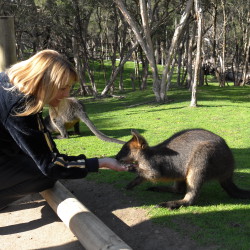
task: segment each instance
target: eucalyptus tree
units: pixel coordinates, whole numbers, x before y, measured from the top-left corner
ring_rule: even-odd
[[[114,83],[119,74],[120,75],[119,88],[121,90],[123,90],[123,71],[124,65],[130,58],[132,53],[138,45],[132,46],[129,37],[128,26],[127,24],[116,7],[113,1],[100,1],[95,13],[96,18],[92,20],[94,22],[98,24],[98,29],[91,33],[94,38],[95,36],[95,43],[102,48],[97,50],[100,51],[98,58],[103,64],[104,59],[109,59],[111,62],[111,72],[109,78],[105,77],[106,83],[104,88],[101,93],[101,96],[106,96],[109,92],[113,94],[115,87]],[[102,69],[105,69],[104,65]]]
[[[234,10],[235,16],[233,13],[231,21],[231,27],[233,27],[234,33],[234,43],[239,48],[238,59],[235,55],[234,60],[235,61],[240,62],[239,65],[240,65],[240,69],[234,73],[234,74],[239,77],[235,77],[235,85],[244,85],[249,82],[250,82],[250,71],[249,73],[250,67],[249,68],[250,60],[250,9],[245,7],[246,6],[250,6],[250,0],[239,0],[241,1],[237,1],[237,8],[234,8]],[[235,46],[230,46],[232,50]]]
[[[250,0],[245,0],[234,1],[232,0],[210,0],[209,3],[210,9],[208,8],[204,14],[205,16],[206,23],[212,23],[212,25],[204,37],[204,49],[206,58],[210,61],[214,68],[220,86],[223,87],[228,80],[234,81],[234,85],[244,85],[247,81],[248,64],[249,42],[249,8],[245,7],[250,5]],[[241,76],[243,71],[243,77]]]
[[[185,29],[186,26],[189,21],[191,11],[193,7],[193,0],[188,0],[180,18],[179,22],[176,27],[172,38],[171,44],[168,50],[166,63],[163,71],[161,83],[160,87],[161,99],[163,102],[166,98],[166,92],[167,88],[166,81],[170,71],[170,67],[176,52],[176,49],[180,42],[180,38],[184,35]]]
[[[162,1],[153,1],[139,0],[138,4],[140,11],[140,21],[142,22],[137,23],[135,19],[131,14],[128,9],[123,0],[114,0],[120,10],[130,26],[133,31],[136,38],[143,50],[149,62],[152,71],[153,77],[153,91],[155,95],[157,102],[162,102],[166,101],[167,82],[166,82],[174,55],[175,52],[180,40],[180,37],[183,35],[185,26],[189,18],[190,13],[193,6],[193,0],[188,0],[186,4],[185,10],[184,10],[179,23],[175,30],[172,41],[167,53],[166,62],[162,76],[160,79],[155,56],[154,51],[155,51],[153,41],[152,32],[154,28],[154,20],[152,15],[154,7]],[[160,11],[164,11],[168,12],[168,10],[157,9]]]
[[[203,21],[203,15],[200,3],[200,0],[194,0],[194,7],[197,19],[197,28],[198,26],[197,35],[197,45],[195,62],[194,69],[194,76],[192,84],[192,93],[190,106],[192,107],[196,107],[197,105],[197,97],[196,92],[197,94],[198,77],[200,72],[201,58],[202,37],[203,25],[202,26]]]
[[[138,58],[143,66],[144,82],[147,78],[147,64],[151,68],[153,79],[153,90],[157,102],[163,102],[167,100],[167,92],[170,85],[173,68],[178,61],[180,75],[180,67],[183,67],[182,83],[186,79],[187,86],[191,88],[199,72],[194,67],[199,46],[197,33],[198,29],[197,14],[194,10],[194,0],[83,0],[0,0],[0,15],[14,15],[18,58],[23,59],[39,50],[46,48],[56,49],[66,55],[76,66],[80,77],[81,93],[99,96],[93,61],[103,64],[104,59],[110,59],[112,66],[112,72],[109,78],[105,78],[106,84],[101,92],[102,97],[115,89],[115,79],[120,76],[119,90],[123,89],[122,79],[123,65],[136,53],[140,54]],[[210,61],[216,70],[220,84],[224,85],[229,70],[235,74],[235,85],[244,85],[247,81],[249,66],[249,22],[250,16],[248,7],[250,0],[240,0],[236,2],[232,0],[199,0],[204,19],[204,23],[201,33],[201,52],[200,56],[205,62]],[[163,67],[162,75],[158,69],[160,63]]]
[[[153,45],[151,34],[150,23],[148,12],[150,7],[146,6],[146,1],[144,0],[139,0],[140,13],[141,21],[142,22],[140,26],[136,23],[136,21],[129,12],[125,4],[122,0],[115,0],[115,2],[121,12],[133,31],[136,38],[143,50],[150,64],[153,76],[153,90],[157,101],[160,101],[159,88],[159,82],[160,82],[158,70],[154,54],[154,50]]]

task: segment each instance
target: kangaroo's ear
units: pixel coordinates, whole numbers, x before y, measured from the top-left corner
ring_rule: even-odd
[[[140,136],[139,132],[135,129],[131,129],[131,135],[134,136]]]
[[[144,137],[140,135],[138,131],[134,129],[133,130],[132,128],[131,133],[133,137],[131,141],[133,147],[135,148],[139,148],[143,149],[147,147],[148,145],[148,144]]]

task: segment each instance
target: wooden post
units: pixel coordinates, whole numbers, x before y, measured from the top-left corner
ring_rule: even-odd
[[[40,193],[58,215],[63,222],[68,226],[75,235],[86,250],[108,250],[133,250],[124,242],[110,229],[99,219],[92,213],[81,203],[77,200],[75,196],[70,192],[58,181],[57,181],[53,188]]]
[[[8,67],[16,62],[16,44],[15,40],[14,21],[14,17],[10,16],[0,16],[0,72],[4,71]]]

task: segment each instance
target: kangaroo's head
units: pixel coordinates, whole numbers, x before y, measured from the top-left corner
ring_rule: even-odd
[[[134,166],[136,166],[139,159],[144,149],[145,150],[148,146],[148,144],[144,137],[139,134],[136,130],[131,130],[132,138],[128,142],[123,145],[121,149],[116,156],[116,159],[121,162],[129,164],[132,164],[130,168],[130,172],[134,170]]]

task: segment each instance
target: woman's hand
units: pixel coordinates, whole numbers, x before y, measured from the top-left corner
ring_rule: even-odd
[[[112,158],[102,158],[98,160],[99,162],[99,168],[107,168],[117,171],[128,171],[128,167],[120,164],[116,159]]]

